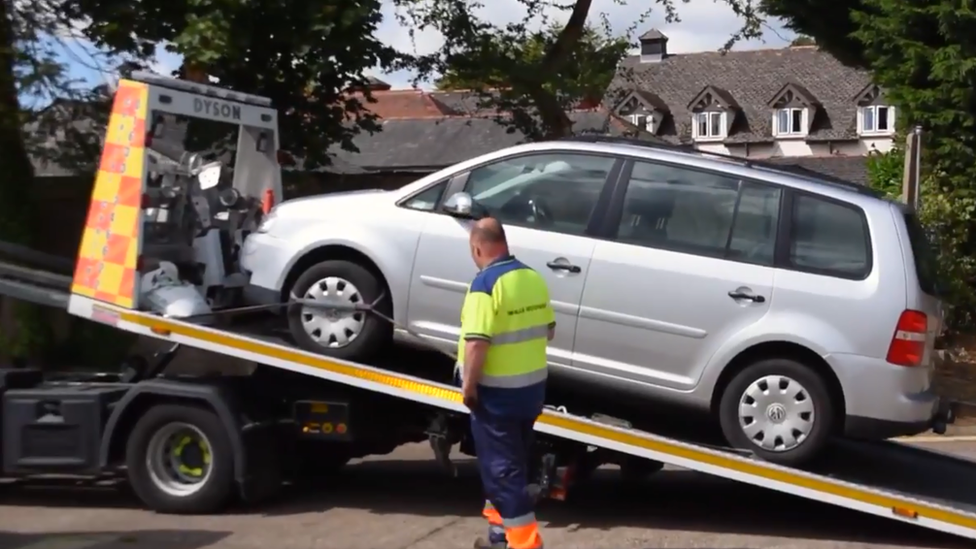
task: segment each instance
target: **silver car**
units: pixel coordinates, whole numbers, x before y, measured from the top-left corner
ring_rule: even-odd
[[[676,404],[711,412],[731,445],[749,449],[766,460],[793,465],[814,459],[833,435],[877,439],[925,431],[938,415],[939,401],[932,389],[934,342],[941,329],[942,312],[927,241],[913,212],[860,186],[715,155],[594,138],[535,143],[508,148],[455,165],[394,191],[362,191],[286,201],[276,207],[244,245],[241,264],[250,275],[246,298],[253,303],[280,302],[292,294],[312,299],[375,304],[434,345],[456,348],[462,299],[477,270],[469,257],[468,229],[476,212],[488,213],[504,222],[513,254],[547,278],[559,327],[548,351],[552,375],[587,386]],[[364,361],[404,334],[369,314],[330,314],[308,309],[288,313],[289,330],[300,347],[337,358]]]

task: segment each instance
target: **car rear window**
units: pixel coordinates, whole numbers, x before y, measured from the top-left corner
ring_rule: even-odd
[[[863,212],[855,206],[805,194],[797,194],[794,200],[792,216],[792,227],[788,262],[794,269],[841,278],[861,279],[867,276],[871,269],[870,240]]]
[[[904,217],[914,259],[916,273],[921,290],[930,295],[938,295],[938,280],[935,256],[928,237],[923,227],[914,213],[906,213]]]

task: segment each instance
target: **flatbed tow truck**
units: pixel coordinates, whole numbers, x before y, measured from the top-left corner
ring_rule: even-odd
[[[67,310],[71,314],[161,342],[160,350],[151,356],[128,358],[116,373],[91,375],[45,372],[27,367],[0,369],[1,476],[25,481],[54,474],[95,479],[124,477],[147,508],[168,513],[216,513],[236,499],[255,503],[271,496],[287,481],[339,468],[352,458],[391,452],[402,444],[429,440],[437,459],[450,470],[449,450],[457,442],[469,454],[461,395],[455,386],[418,376],[408,351],[376,364],[358,364],[303,351],[276,332],[259,313],[235,300],[241,281],[233,257],[248,229],[281,195],[281,175],[277,157],[277,115],[267,99],[154,75],[137,74],[118,85],[80,252],[73,262],[0,242],[0,271],[0,295]],[[898,443],[838,442],[825,461],[808,470],[779,466],[732,449],[633,428],[630,423],[599,414],[576,415],[548,406],[537,422],[537,484],[540,497],[563,499],[570,484],[606,462],[650,472],[668,464],[976,540],[976,463]],[[206,195],[225,176],[218,163],[203,164],[198,156],[160,154],[153,142],[186,118],[232,123],[238,131],[231,187]],[[171,375],[163,373],[190,347],[255,365],[241,375]]]

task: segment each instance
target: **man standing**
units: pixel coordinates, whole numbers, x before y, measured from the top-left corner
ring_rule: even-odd
[[[546,346],[554,335],[555,320],[544,278],[510,254],[503,227],[495,218],[484,218],[475,223],[470,234],[471,254],[480,271],[471,283],[462,308],[458,364],[464,402],[471,412],[471,429],[486,498],[483,514],[489,521],[489,539],[478,538],[475,549],[542,549],[542,541],[534,513],[534,497],[527,491],[533,424],[543,409],[547,371]]]

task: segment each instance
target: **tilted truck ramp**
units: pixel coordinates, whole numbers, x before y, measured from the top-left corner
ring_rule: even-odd
[[[813,472],[788,468],[720,449],[709,448],[637,430],[612,426],[558,411],[546,410],[536,423],[536,430],[550,435],[826,503],[976,540],[976,463],[897,443],[838,443],[820,470]],[[75,294],[68,305],[71,313],[117,327],[117,328],[295,372],[460,413],[467,413],[457,388],[371,366],[329,358],[300,350],[285,342],[266,337],[256,337],[160,317],[104,304]]]

